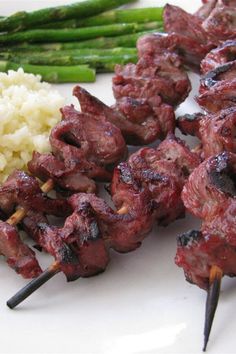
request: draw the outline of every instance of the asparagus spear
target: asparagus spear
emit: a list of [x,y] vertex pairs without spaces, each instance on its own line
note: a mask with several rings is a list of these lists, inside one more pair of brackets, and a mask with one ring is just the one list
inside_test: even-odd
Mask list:
[[83,19],[73,19],[56,22],[47,23],[39,27],[41,28],[73,28],[94,26],[98,26],[111,24],[118,23],[145,23],[149,22],[162,21],[163,7],[152,7],[148,8],[142,8],[114,10],[108,11],[101,14]]
[[11,61],[0,61],[0,72],[6,72],[9,70],[16,70],[21,67],[26,72],[41,75],[43,80],[53,83],[77,82],[94,82],[96,78],[95,71],[96,70],[92,69],[85,65],[67,66],[44,66],[25,64],[16,63]]
[[125,53],[125,51],[111,54],[103,55],[90,54],[86,55],[63,55],[63,53],[57,52],[53,54],[44,53],[32,55],[26,53],[23,55],[9,55],[9,52],[4,58],[4,53],[1,53],[1,59],[12,60],[15,62],[22,64],[41,65],[60,66],[64,66],[82,65],[86,64],[100,72],[109,72],[113,71],[116,64],[124,65],[130,62],[136,63],[138,58],[135,48],[133,53]]
[[31,12],[18,12],[8,17],[0,19],[0,31],[4,32],[7,31],[17,31],[28,28],[40,24],[48,23],[48,22],[74,18],[80,19],[98,14],[110,9],[135,1],[136,0],[87,0],[85,1],[79,2],[68,5],[54,7],[52,8],[46,8],[38,10]]
[[15,46],[1,47],[1,51],[5,52],[9,51],[10,52],[23,52],[27,51],[28,52],[39,51],[39,52],[51,50],[55,51],[68,50],[73,50],[87,48],[92,48],[96,49],[96,48],[100,49],[120,47],[135,47],[138,39],[141,36],[149,33],[162,32],[164,28],[157,28],[156,30],[152,30],[143,32],[139,32],[135,33],[112,37],[101,37],[94,39],[85,40],[80,42],[51,43],[45,44],[30,44],[26,43],[20,44]]
[[118,48],[107,49],[87,48],[77,49],[57,50],[59,51],[50,50],[42,52],[38,51],[26,51],[22,53],[20,52],[9,52],[0,51],[0,58],[8,59],[13,60],[16,56],[23,59],[25,58],[31,60],[41,60],[41,57],[45,59],[54,57],[56,58],[64,56],[82,57],[95,55],[99,57],[108,56],[118,55],[122,56],[127,55],[134,55],[138,52],[136,48],[128,48],[116,47]]
[[53,42],[55,41],[64,42],[82,40],[104,36],[104,37],[130,33],[134,33],[142,31],[150,30],[158,28],[161,25],[157,22],[151,22],[146,24],[137,24],[133,23],[125,24],[119,24],[99,26],[89,27],[85,27],[78,29],[38,29],[0,35],[0,44],[7,44],[23,42]]

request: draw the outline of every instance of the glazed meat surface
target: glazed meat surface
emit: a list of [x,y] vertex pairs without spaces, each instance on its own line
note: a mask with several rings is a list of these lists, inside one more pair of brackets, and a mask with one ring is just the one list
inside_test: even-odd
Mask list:
[[81,204],[77,203],[76,207],[73,205],[73,212],[66,220],[62,228],[59,228],[55,226],[50,226],[43,216],[37,213],[29,213],[23,222],[23,226],[26,232],[35,240],[37,244],[54,257],[56,262],[59,263],[61,271],[63,271],[66,276],[68,281],[74,280],[81,276],[88,276],[96,274],[104,269],[108,260],[107,257],[107,253],[104,247],[94,215],[89,204]]
[[125,97],[117,101],[114,107],[109,107],[85,90],[78,86],[76,86],[74,90],[74,94],[79,100],[82,112],[87,112],[94,115],[101,114],[105,116],[108,121],[109,121],[120,129],[127,143],[131,145],[141,145],[150,143],[157,139],[165,136],[170,130],[170,132],[174,131],[175,121],[175,115],[172,107],[166,104],[164,104],[159,96],[155,96],[155,102],[152,102],[152,106],[146,99],[136,99],[129,97]]
[[201,64],[201,70],[202,74],[206,74],[210,71],[214,70],[215,69],[219,66],[236,60],[236,40],[228,40],[226,41],[216,48],[210,51],[202,61]]
[[25,244],[21,240],[16,228],[6,222],[0,221],[0,254],[6,257],[7,262],[11,268],[13,268],[16,272],[20,274],[25,278],[33,278],[38,276],[42,271],[35,256],[35,253]]
[[232,153],[224,152],[204,161],[191,175],[182,192],[182,198],[187,209],[203,220],[201,232],[193,231],[180,236],[178,240],[178,246],[176,258],[176,263],[184,269],[187,279],[201,287],[207,289],[209,282],[209,274],[212,265],[216,265],[221,268],[225,275],[236,276],[236,270],[235,264],[236,256],[236,225],[235,221],[236,211],[236,155]]
[[217,67],[211,71],[206,74],[201,80],[200,91],[199,89],[200,95],[195,99],[201,107],[208,112],[218,112],[219,110],[235,106],[236,84],[235,74],[236,72],[236,61],[232,61]]

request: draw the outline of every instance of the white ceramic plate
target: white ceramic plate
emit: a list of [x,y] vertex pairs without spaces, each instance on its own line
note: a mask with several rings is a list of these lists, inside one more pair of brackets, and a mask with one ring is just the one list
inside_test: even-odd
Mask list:
[[[112,252],[111,261],[106,271],[100,276],[67,283],[63,274],[57,275],[15,310],[8,309],[4,302],[27,282],[16,274],[0,259],[0,353],[55,353],[126,354],[193,353],[201,353],[205,300],[206,296],[205,292],[186,282],[182,270],[175,266],[174,261],[176,246],[176,235],[194,227],[198,227],[198,221],[189,216],[185,219],[177,221],[166,228],[156,227],[150,236],[143,243],[142,247],[133,253],[122,255]],[[210,354],[236,353],[235,343],[236,321],[234,314],[236,303],[235,279],[224,279],[221,296],[208,348]],[[71,1],[33,0],[0,0],[0,15],[6,15],[19,10],[30,10],[41,7],[67,3]],[[113,103],[111,87],[111,75],[99,75],[96,84],[82,85],[88,90],[109,104]],[[200,0],[190,1],[177,0],[170,3],[181,6],[188,11],[193,12],[200,6]],[[194,100],[190,98],[178,108],[178,113],[193,112],[198,110]],[[68,102],[76,102],[71,98],[72,85],[57,85],[58,90],[66,96]],[[162,6],[165,1],[147,0],[139,0],[134,6]],[[196,75],[191,74],[193,85],[192,97],[197,93],[198,79]],[[51,257],[39,255],[41,263],[45,267],[51,263]]]

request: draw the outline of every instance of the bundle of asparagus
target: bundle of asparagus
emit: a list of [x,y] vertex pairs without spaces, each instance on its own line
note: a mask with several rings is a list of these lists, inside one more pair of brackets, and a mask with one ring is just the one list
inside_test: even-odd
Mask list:
[[42,75],[43,80],[56,83],[63,82],[95,82],[96,72],[111,72],[116,64],[124,64],[137,61],[136,42],[141,35],[151,32],[162,31],[162,8],[112,9],[137,0],[87,0],[73,4],[43,9],[31,12],[19,12],[8,17],[0,17],[0,72],[23,67],[24,71]]

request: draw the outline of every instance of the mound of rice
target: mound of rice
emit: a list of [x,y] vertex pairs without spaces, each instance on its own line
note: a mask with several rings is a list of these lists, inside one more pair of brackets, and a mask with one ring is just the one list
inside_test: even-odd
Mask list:
[[59,110],[65,103],[63,97],[47,83],[41,82],[41,78],[32,74],[26,74],[21,68],[17,71],[9,71],[8,74],[0,73],[0,182],[3,182],[14,169],[27,169],[26,165],[31,158],[33,151],[46,152],[50,151],[49,138],[50,129],[62,118]]

